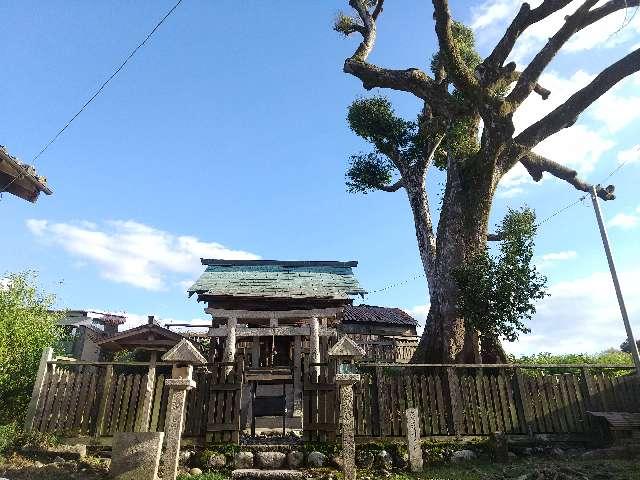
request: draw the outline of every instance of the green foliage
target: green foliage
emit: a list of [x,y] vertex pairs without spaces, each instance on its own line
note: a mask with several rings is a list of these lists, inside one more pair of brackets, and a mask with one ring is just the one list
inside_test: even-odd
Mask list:
[[0,287],[0,399],[0,424],[13,419],[18,420],[25,414],[43,350],[47,347],[55,345],[61,334],[60,328],[56,325],[60,315],[50,311],[54,301],[54,297],[41,291],[36,283],[35,273],[10,274],[6,278],[5,287]]
[[[623,352],[631,353],[630,343],[628,338],[624,340],[620,346],[620,350]],[[640,348],[640,341],[636,341],[636,345]]]
[[352,155],[350,158],[350,163],[346,175],[347,192],[352,193],[367,193],[370,191],[376,190],[383,186],[387,185],[391,182],[393,169],[389,161],[375,153],[371,152],[372,153]]
[[344,12],[339,12],[336,16],[333,29],[338,32],[346,36],[353,32],[353,26],[361,24],[356,19],[343,13]]
[[305,442],[302,446],[301,451],[307,454],[316,451],[320,452],[329,457],[335,455],[339,454],[341,450],[341,445],[337,443],[327,442]]
[[[594,354],[552,354],[547,352],[539,353],[528,356],[515,357],[511,356],[510,362],[519,364],[534,365],[572,364],[581,365],[626,365],[633,366],[631,354],[617,350],[607,350]],[[527,372],[530,373],[546,374],[571,373],[579,373],[577,369],[538,369],[534,372]],[[606,369],[603,373],[613,376],[617,376],[626,375],[632,372],[631,370]]]
[[[475,41],[473,30],[466,26],[462,23],[454,20],[452,23],[452,35],[459,54],[462,61],[467,68],[472,71],[481,63],[482,59],[476,50]],[[435,76],[438,70],[443,67],[447,70],[447,67],[443,60],[441,52],[437,52],[432,56],[431,63],[431,69]]]
[[59,443],[56,437],[50,434],[45,434],[37,432],[23,432],[16,422],[12,422],[5,425],[0,425],[0,454],[5,454],[25,448],[35,448],[51,446]]
[[479,331],[481,337],[493,338],[502,337],[509,341],[516,341],[520,333],[530,332],[524,322],[531,319],[536,310],[535,301],[545,297],[546,278],[537,271],[532,261],[536,229],[534,212],[526,207],[520,210],[510,209],[499,226],[497,233],[503,237],[497,256],[492,256],[487,248],[452,272],[459,287],[458,307],[466,325]]

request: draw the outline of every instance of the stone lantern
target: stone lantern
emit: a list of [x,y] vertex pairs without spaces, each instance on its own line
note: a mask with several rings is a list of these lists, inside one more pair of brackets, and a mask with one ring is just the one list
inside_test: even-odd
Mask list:
[[355,454],[354,421],[353,403],[354,395],[353,384],[360,382],[360,376],[356,371],[355,361],[362,358],[366,352],[347,336],[343,336],[328,352],[328,356],[337,360],[338,364],[338,372],[335,378],[335,382],[340,388],[340,423],[342,430],[342,459],[344,476],[345,480],[356,480]]

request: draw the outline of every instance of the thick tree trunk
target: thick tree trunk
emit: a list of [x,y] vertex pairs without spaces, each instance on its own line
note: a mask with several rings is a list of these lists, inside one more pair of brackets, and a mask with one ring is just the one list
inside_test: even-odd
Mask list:
[[465,328],[464,319],[459,315],[457,307],[458,287],[451,272],[468,259],[481,252],[486,246],[489,215],[495,187],[493,176],[483,176],[473,172],[465,172],[452,161],[447,170],[447,180],[440,217],[438,224],[436,254],[431,273],[427,273],[428,278],[433,277],[430,287],[430,308],[424,332],[413,360],[414,363],[492,363],[503,361],[504,356],[498,340],[479,345],[477,332]]

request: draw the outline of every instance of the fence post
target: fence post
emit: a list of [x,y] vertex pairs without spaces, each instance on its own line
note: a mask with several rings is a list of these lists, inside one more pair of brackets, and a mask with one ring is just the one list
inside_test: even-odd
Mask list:
[[48,365],[48,362],[53,359],[53,348],[48,347],[44,349],[42,354],[31,397],[28,407],[25,422],[25,430],[29,431],[33,429],[33,424],[37,409],[44,387]]
[[106,371],[98,411],[96,423],[96,437],[100,437],[104,434],[105,426],[105,420],[107,405],[107,401],[110,394],[110,390],[112,386],[112,381],[114,373],[114,366],[111,364],[106,366]]
[[460,391],[458,378],[453,367],[447,367],[448,388],[450,397],[452,422],[455,434],[458,435],[462,433],[462,418],[460,409],[461,405]]
[[385,402],[383,379],[383,368],[377,365],[375,369],[376,381],[376,403],[377,407],[376,411],[378,420],[377,424],[379,429],[379,436],[382,437],[386,436],[387,432],[387,414],[388,414]]
[[140,427],[140,431],[145,432],[149,431],[153,398],[155,390],[156,376],[156,372],[157,352],[153,351],[151,353],[147,376],[147,381],[145,387],[141,417]]

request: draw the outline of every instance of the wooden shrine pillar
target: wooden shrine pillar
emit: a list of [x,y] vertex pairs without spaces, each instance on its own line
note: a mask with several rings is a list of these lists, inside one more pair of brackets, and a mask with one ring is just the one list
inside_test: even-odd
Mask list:
[[[309,320],[310,330],[310,355],[309,364],[317,364],[321,362],[320,351],[319,321],[317,317],[313,317]],[[310,368],[312,375],[317,379],[319,376],[320,370],[319,366],[315,365]]]
[[293,416],[303,417],[303,390],[302,367],[302,336],[296,335],[294,338],[293,363],[294,364],[293,379],[294,404],[293,409]]
[[[237,319],[233,317],[227,318],[227,333],[224,350],[222,361],[226,363],[231,363],[235,361],[236,345],[236,337]],[[233,369],[232,365],[225,367],[225,374],[230,373]]]
[[252,360],[252,365],[250,365],[254,368],[258,368],[260,365],[260,338],[259,336],[255,336],[253,337],[252,346],[251,356]]

